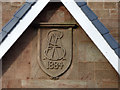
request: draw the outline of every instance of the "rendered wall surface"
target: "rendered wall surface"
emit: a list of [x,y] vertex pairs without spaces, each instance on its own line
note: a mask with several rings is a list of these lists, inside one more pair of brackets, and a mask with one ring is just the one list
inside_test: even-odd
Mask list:
[[[2,84],[3,88],[56,88],[118,88],[119,82],[118,74],[117,73],[109,63],[107,60],[101,53],[89,38],[80,26],[76,29],[73,29],[73,55],[72,64],[68,70],[68,71],[63,74],[59,79],[60,80],[51,80],[49,76],[42,71],[38,64],[37,60],[38,54],[37,55],[38,47],[37,49],[39,35],[38,37],[38,29],[34,28],[31,25],[18,40],[5,55],[3,58],[2,73],[3,73],[2,78]],[[118,3],[96,3],[90,2],[92,3],[88,3],[88,4],[91,8],[97,15],[102,22],[110,31],[113,36],[118,40]],[[60,24],[67,23],[72,23],[77,24],[73,17],[72,17],[62,4],[58,3],[59,4],[52,4],[50,3],[38,16],[35,20],[34,22],[41,23],[62,23]],[[14,13],[22,4],[20,2],[19,4],[13,3],[3,3],[2,9],[3,9],[2,15],[3,25],[9,20],[10,20]]]

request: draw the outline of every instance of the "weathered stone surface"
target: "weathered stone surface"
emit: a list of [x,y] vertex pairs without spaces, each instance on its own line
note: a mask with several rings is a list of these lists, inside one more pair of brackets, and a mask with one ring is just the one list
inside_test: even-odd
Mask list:
[[[86,60],[90,62],[106,62],[106,60],[102,53],[100,53],[100,51],[98,49],[93,43],[87,42],[86,45],[85,49],[86,47]],[[98,54],[99,52],[99,56]]]
[[[2,61],[2,66],[7,65],[4,67],[2,67],[2,81],[4,84],[4,80],[10,80],[15,79],[15,69],[14,65],[15,65],[13,62],[9,61],[4,61],[3,63]],[[11,65],[10,67],[11,63],[13,63],[12,67]],[[7,64],[6,65],[6,63],[7,63]],[[6,70],[7,70],[7,71],[6,72]]]
[[111,82],[113,81],[104,82],[103,80],[101,87],[106,88],[119,88],[119,85],[120,83],[116,82]]
[[119,85],[120,83],[115,81],[109,80],[104,80],[102,81],[97,81],[97,87],[99,88],[103,87],[104,88],[119,88]]
[[4,82],[2,84],[2,88],[14,88],[12,87],[17,88],[22,88],[21,84],[21,80],[14,79],[12,80],[4,80]]
[[98,9],[94,9],[96,10],[93,10],[97,16],[101,19],[101,18],[104,19],[110,18],[110,15],[109,10],[99,9],[101,10]]
[[116,9],[117,7],[117,3],[115,2],[104,2],[104,8],[107,9]]
[[[88,2],[88,6],[92,9],[102,10],[104,6],[104,3],[102,2],[94,2],[90,1],[92,2]],[[89,1],[90,0],[88,0],[88,1]]]
[[95,70],[113,70],[113,69],[112,65],[108,62],[95,62]]
[[22,6],[25,1],[26,0],[22,0],[19,2],[11,2],[11,6],[14,7],[18,7]]
[[110,10],[110,16],[111,14],[110,18],[113,19],[119,19],[119,7],[118,9]]
[[[95,70],[95,77],[96,81],[108,80],[113,81],[118,81],[118,76],[116,71],[112,70]],[[114,74],[113,75],[113,73],[114,73]]]
[[118,20],[119,19],[101,19],[101,20],[106,27],[111,28],[109,27],[114,28],[118,27],[118,23],[119,25]]
[[113,15],[118,15],[118,10],[116,9],[114,10],[110,10],[110,13]]
[[[2,82],[4,88],[34,88],[44,88],[48,87],[48,88],[52,87],[57,88],[114,88],[118,87],[118,75],[116,72],[107,60],[93,43],[81,27],[77,28],[78,29],[73,29],[73,56],[72,63],[70,67],[67,72],[62,75],[59,79],[60,80],[51,80],[49,76],[43,72],[43,71],[39,66],[37,61],[38,59],[38,41],[39,36],[37,33],[38,29],[30,27],[24,32],[24,33],[12,47],[6,54],[3,58],[2,72],[3,72],[2,78],[3,78]],[[53,4],[48,4],[48,5],[36,19],[35,21],[37,22],[48,23],[77,23],[62,4],[58,4],[52,5]],[[89,4],[105,25],[109,30],[110,28],[110,34],[111,32],[113,36],[117,38],[118,33],[117,16],[116,19],[111,15],[118,15],[116,14],[117,12],[115,8],[112,12],[112,10],[108,8],[107,10],[108,5],[104,10],[103,5],[105,3],[95,3],[95,5],[93,1],[93,4]],[[12,7],[10,3],[3,3],[3,10],[4,10],[2,19],[3,21],[3,25],[10,19],[14,13],[19,7],[20,6],[13,6]]]
[[84,81],[88,80],[86,81],[93,80],[94,80],[94,63],[81,63],[80,61],[78,68],[78,79],[80,80],[84,80],[82,81],[86,80]]
[[86,88],[98,88],[98,83],[94,80],[88,80],[86,84]]
[[25,88],[29,87],[30,88],[84,88],[86,86],[86,82],[85,81],[75,80],[56,80],[58,81],[50,80],[22,80],[22,87]]

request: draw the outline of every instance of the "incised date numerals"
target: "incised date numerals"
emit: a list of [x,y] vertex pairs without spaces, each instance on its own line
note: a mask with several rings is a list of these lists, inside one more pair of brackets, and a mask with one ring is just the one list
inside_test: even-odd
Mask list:
[[64,63],[62,62],[58,62],[54,61],[56,62],[50,61],[48,61],[48,68],[46,69],[62,69],[64,65]]

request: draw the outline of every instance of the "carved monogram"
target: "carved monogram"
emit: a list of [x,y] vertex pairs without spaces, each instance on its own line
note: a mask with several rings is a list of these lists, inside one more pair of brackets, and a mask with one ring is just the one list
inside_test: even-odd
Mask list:
[[66,51],[65,50],[63,46],[62,45],[61,40],[63,36],[63,33],[59,31],[55,30],[49,32],[47,37],[48,39],[48,46],[45,50],[44,53],[45,57],[51,61],[54,61],[63,60],[65,56]]
[[62,69],[64,66],[63,62],[58,62],[56,61],[65,60],[65,57],[64,59],[66,52],[63,46],[62,45],[61,38],[62,40],[63,34],[63,33],[59,31],[55,30],[52,31],[50,31],[47,36],[48,43],[48,47],[44,50],[44,57],[45,55],[44,61],[46,59],[50,60],[48,61],[48,65],[47,69]]
[[[41,46],[40,53],[41,51],[40,55],[41,59],[40,57],[39,63],[44,72],[45,72],[49,75],[54,78],[57,77],[62,74],[67,70],[71,63],[72,55],[72,29],[69,30],[68,28],[68,31],[64,30],[59,30],[55,29],[53,30],[47,30],[42,32],[42,37],[40,38],[45,38],[45,39],[42,39],[41,42],[42,45]],[[44,35],[46,34],[46,38],[45,37]],[[47,31],[49,32],[46,32]]]

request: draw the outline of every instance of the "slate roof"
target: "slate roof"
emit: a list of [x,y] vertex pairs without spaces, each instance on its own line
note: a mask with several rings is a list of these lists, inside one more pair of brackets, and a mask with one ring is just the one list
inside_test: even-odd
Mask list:
[[31,2],[26,1],[26,3],[15,13],[13,18],[3,27],[1,33],[0,31],[0,36],[1,36],[3,37],[0,37],[1,39],[0,38],[0,43],[2,43],[7,36],[13,29],[18,23],[26,14],[36,2],[38,0],[35,0]]
[[[76,2],[79,7],[81,8],[84,13],[93,24],[104,38],[110,46],[120,58],[120,46],[112,36],[113,35],[110,35],[109,31],[98,19],[98,18],[92,10],[88,7],[86,2]],[[7,36],[13,29],[18,23],[27,13],[36,2],[38,0],[33,0],[33,2],[30,2],[28,1],[15,13],[13,18],[3,27],[1,33],[0,31],[0,36],[2,36],[0,43],[2,43]]]
[[88,18],[93,24],[104,38],[110,46],[115,52],[118,56],[119,58],[120,56],[120,44],[114,39],[112,35],[110,35],[109,31],[98,19],[98,18],[92,10],[88,7],[86,2],[76,2],[77,4],[82,10]]

